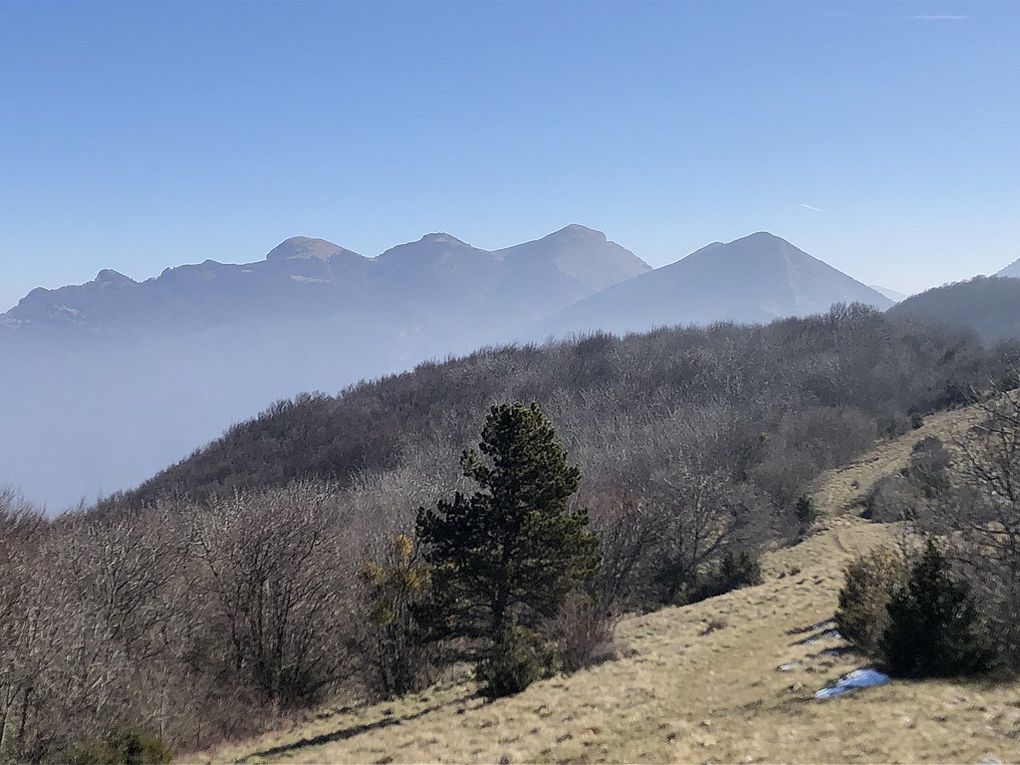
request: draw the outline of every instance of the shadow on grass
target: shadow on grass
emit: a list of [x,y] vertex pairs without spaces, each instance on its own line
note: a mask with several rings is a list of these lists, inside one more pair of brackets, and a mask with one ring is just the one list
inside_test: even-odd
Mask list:
[[829,617],[829,618],[807,626],[791,628],[784,633],[791,636],[796,635],[802,635],[809,632],[824,631],[835,627],[835,617]]
[[285,744],[259,751],[253,752],[238,760],[239,764],[261,759],[270,759],[289,754],[310,747],[316,747],[347,740],[372,731],[398,726],[403,723],[421,718],[446,706],[466,701],[472,696],[468,695],[439,704],[427,707],[412,714],[400,717],[385,717],[374,722],[350,726],[314,737],[304,738]]

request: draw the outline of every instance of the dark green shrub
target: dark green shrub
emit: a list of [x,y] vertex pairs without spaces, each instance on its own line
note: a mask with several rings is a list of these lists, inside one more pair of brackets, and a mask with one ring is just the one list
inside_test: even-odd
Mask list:
[[809,497],[805,496],[801,496],[797,501],[795,508],[795,517],[802,530],[808,529],[817,519],[818,515],[817,511]]
[[887,606],[889,622],[881,640],[881,648],[889,671],[896,675],[918,677],[967,675],[989,669],[993,656],[968,583],[953,577],[947,558],[933,542],[929,541],[921,558],[912,568],[905,585],[894,592]]
[[762,582],[760,563],[756,554],[747,550],[743,550],[736,554],[729,550],[724,557],[720,566],[719,579],[721,585],[726,592],[744,587],[757,585]]
[[483,695],[490,700],[521,693],[534,682],[550,675],[552,671],[553,655],[550,649],[536,632],[515,624],[505,631],[493,644],[488,655],[478,666],[476,673]]
[[760,564],[756,554],[747,550],[743,550],[738,553],[728,551],[715,570],[705,576],[694,589],[689,602],[697,602],[741,588],[760,584],[762,580]]
[[844,638],[864,654],[875,656],[879,653],[881,639],[889,623],[888,605],[895,590],[903,585],[906,579],[906,566],[900,555],[888,548],[879,548],[853,562],[845,569],[845,583],[839,594],[839,605],[836,615],[837,629]]
[[69,759],[72,765],[163,765],[171,762],[172,754],[168,746],[158,738],[133,729],[123,728],[113,732],[104,739],[98,739],[84,743],[72,751]]

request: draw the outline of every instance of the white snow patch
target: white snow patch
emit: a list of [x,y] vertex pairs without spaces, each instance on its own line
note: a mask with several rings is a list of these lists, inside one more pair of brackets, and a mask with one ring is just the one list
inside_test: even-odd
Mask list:
[[884,685],[891,681],[890,677],[872,668],[862,668],[854,671],[844,676],[834,685],[820,690],[814,694],[816,699],[826,699],[836,697],[857,690]]

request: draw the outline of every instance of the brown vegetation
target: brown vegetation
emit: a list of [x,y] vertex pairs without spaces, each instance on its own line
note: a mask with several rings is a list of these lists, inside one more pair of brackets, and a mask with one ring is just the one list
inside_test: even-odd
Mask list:
[[[492,350],[353,389],[337,399],[314,397],[279,406],[132,495],[48,522],[8,495],[0,504],[0,639],[0,753],[23,761],[62,759],[75,746],[129,726],[160,737],[178,751],[248,735],[278,717],[336,698],[353,700],[393,696],[448,669],[460,646],[416,644],[415,593],[390,586],[416,569],[416,560],[386,558],[397,534],[411,531],[416,509],[462,488],[454,456],[477,433],[486,405],[499,400],[540,399],[583,477],[576,498],[602,539],[602,565],[581,606],[549,608],[534,633],[552,639],[562,667],[581,668],[610,653],[604,621],[614,614],[678,605],[753,581],[755,551],[791,541],[803,532],[797,502],[820,471],[846,462],[881,437],[910,431],[911,415],[958,402],[969,385],[1002,376],[1006,358],[983,350],[968,336],[907,328],[866,309],[851,306],[822,317],[751,327],[668,330],[620,339],[603,336],[545,347]],[[422,676],[405,671],[424,656],[429,666]],[[811,505],[823,511],[835,506],[815,492]],[[383,565],[381,578],[364,575],[372,560]]]

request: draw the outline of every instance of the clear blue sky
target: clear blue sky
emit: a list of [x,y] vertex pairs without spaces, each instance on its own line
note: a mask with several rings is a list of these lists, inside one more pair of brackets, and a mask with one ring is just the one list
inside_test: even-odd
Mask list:
[[533,238],[575,221],[598,228],[658,266],[711,242],[769,229],[862,280],[908,291],[997,269],[1020,256],[1020,2],[789,2],[700,2],[0,3],[0,307],[8,307],[32,287],[85,281],[107,266],[141,279],[183,262],[256,260],[289,234],[322,236],[368,255],[441,229],[491,249]]

